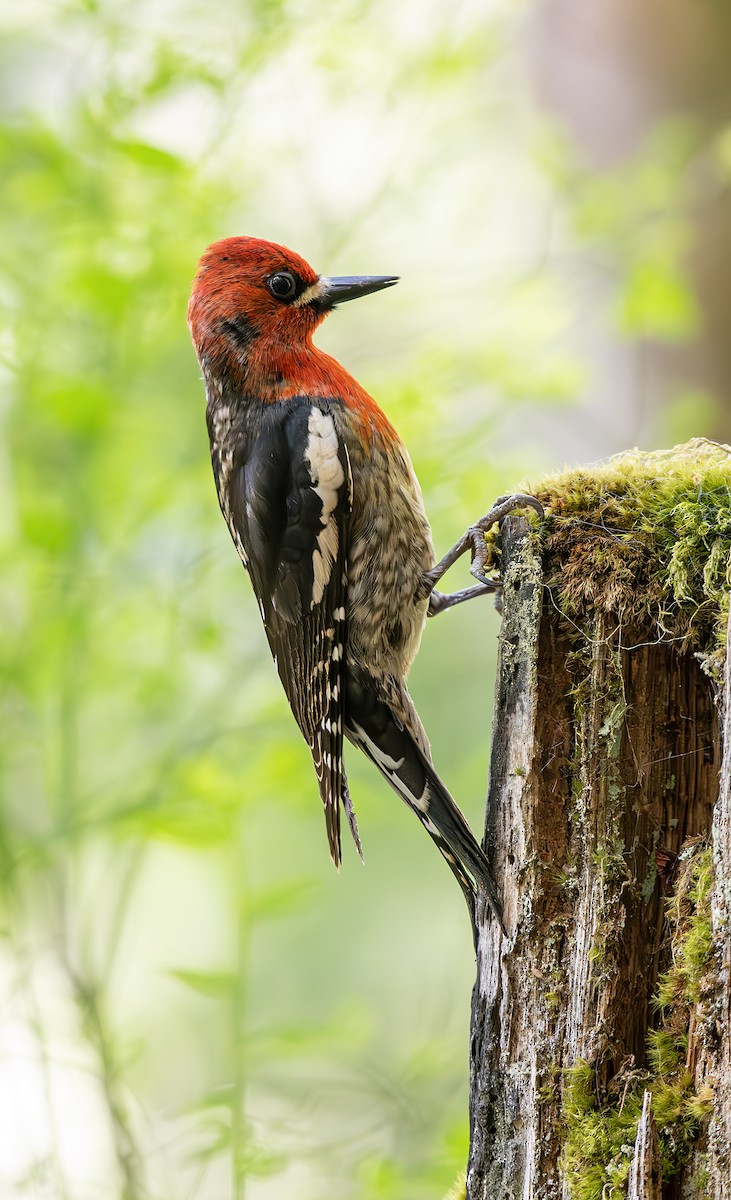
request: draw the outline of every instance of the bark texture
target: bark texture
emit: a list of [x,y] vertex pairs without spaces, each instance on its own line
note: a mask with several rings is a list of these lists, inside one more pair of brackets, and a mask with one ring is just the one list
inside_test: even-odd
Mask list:
[[661,1173],[659,1165],[659,1146],[656,1126],[652,1113],[652,1096],[646,1089],[643,1095],[643,1106],[636,1137],[629,1179],[628,1200],[662,1200]]
[[[726,701],[686,642],[660,637],[643,624],[628,627],[605,604],[577,624],[562,613],[544,576],[546,557],[524,518],[514,515],[501,530],[504,597],[485,835],[503,900],[507,939],[482,911],[472,1015],[471,1060],[471,1142],[467,1200],[578,1200],[629,1195],[644,1200],[731,1200],[731,685],[726,674]],[[657,1006],[657,991],[685,950],[688,935],[699,941],[700,883],[689,875],[687,903],[673,933],[666,914],[680,869],[713,839],[713,947],[703,979],[673,980],[675,998]],[[668,1044],[680,1060],[667,1067]],[[592,1153],[597,1157],[597,1177],[590,1175]]]
[[700,1056],[700,1070],[706,1071],[713,1081],[714,1093],[714,1106],[709,1133],[709,1196],[714,1200],[727,1200],[731,1195],[731,609],[727,637],[725,681],[723,703],[723,760],[718,801],[715,808],[713,824],[714,886],[712,911],[716,965],[715,1003],[712,1017],[704,1027],[704,1053]]

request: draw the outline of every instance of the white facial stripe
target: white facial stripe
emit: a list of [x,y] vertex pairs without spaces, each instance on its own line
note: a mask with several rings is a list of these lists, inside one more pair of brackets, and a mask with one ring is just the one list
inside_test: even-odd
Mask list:
[[319,298],[326,289],[323,280],[319,279],[312,284],[296,299],[292,303],[292,308],[299,308],[303,307],[315,299]]
[[346,480],[338,454],[338,442],[332,417],[314,406],[310,411],[308,423],[308,440],[305,453],[309,466],[314,490],[322,502],[321,528],[312,557],[313,573],[313,591],[311,607],[320,602],[331,577],[333,565],[338,555],[339,543],[337,522],[334,516],[338,501],[338,490]]

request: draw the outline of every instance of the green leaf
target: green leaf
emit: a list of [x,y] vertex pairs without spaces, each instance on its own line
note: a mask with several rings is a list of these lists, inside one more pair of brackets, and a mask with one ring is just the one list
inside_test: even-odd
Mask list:
[[234,973],[225,971],[210,971],[199,969],[178,968],[169,970],[168,974],[195,992],[208,998],[217,999],[230,997],[238,987],[238,978]]

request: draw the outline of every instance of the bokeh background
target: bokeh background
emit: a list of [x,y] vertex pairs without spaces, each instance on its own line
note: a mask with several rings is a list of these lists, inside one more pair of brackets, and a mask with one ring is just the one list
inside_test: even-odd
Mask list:
[[[325,273],[400,273],[400,287],[332,316],[318,338],[374,392],[410,445],[441,550],[499,494],[554,466],[697,435],[731,438],[731,21],[720,0],[341,0],[2,0],[0,7],[0,420],[0,1197],[164,1200],[426,1200],[443,1196],[467,1159],[467,1050],[473,955],[461,896],[418,825],[366,765],[350,754],[349,772],[367,855],[364,869],[350,847],[340,877],[330,867],[314,777],[269,659],[255,604],[217,509],[207,452],[202,387],[185,326],[186,296],[199,252],[216,237],[246,232],[290,244]],[[412,680],[439,768],[477,829],[483,820],[497,617],[488,603],[459,610],[429,627]]]

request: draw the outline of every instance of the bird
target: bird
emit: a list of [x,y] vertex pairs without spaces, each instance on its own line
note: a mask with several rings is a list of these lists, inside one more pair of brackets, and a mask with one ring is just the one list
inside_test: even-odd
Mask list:
[[[433,764],[429,741],[408,690],[407,680],[427,619],[468,599],[498,590],[500,581],[485,574],[487,546],[483,532],[514,508],[529,505],[540,511],[538,500],[521,494],[501,498],[437,563],[422,494],[407,449],[382,409],[338,361],[314,345],[313,334],[326,316],[339,305],[394,286],[398,276],[322,276],[299,255],[276,242],[236,235],[213,243],[200,258],[188,307],[188,321],[204,384],[212,466],[221,511],[254,590],[272,655],[295,719],[312,755],[324,812],[330,856],[341,867],[341,809],[361,858],[363,850],[343,762],[344,738],[361,749],[426,828],[462,888],[475,930],[475,905],[479,887],[502,928],[501,907],[487,857]],[[442,575],[470,548],[475,585],[447,595],[436,590]]]

